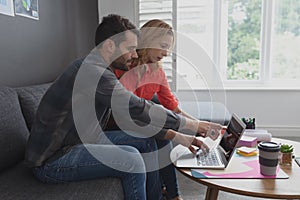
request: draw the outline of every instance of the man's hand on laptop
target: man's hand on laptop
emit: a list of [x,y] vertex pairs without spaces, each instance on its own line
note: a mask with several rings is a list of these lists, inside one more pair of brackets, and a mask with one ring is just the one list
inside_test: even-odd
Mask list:
[[[204,154],[205,154],[209,152],[209,147],[202,141],[195,137],[194,136],[194,140],[192,144],[189,148],[189,149],[192,153],[197,154],[201,149]],[[197,147],[199,148],[195,148],[195,146]]]
[[172,142],[173,141],[186,147],[190,149],[189,150],[193,153],[196,154],[199,149],[200,149],[204,152],[208,152],[209,151],[209,147],[202,141],[194,136],[184,134],[177,132],[173,130],[168,130],[169,134],[170,133],[172,132],[173,134],[175,133],[174,137],[172,138]]
[[212,140],[216,140],[220,134],[223,127],[222,125],[216,123],[205,121],[196,120],[192,119],[186,118],[186,122],[184,127],[181,128],[190,130],[195,133],[196,136],[206,137],[210,137]]

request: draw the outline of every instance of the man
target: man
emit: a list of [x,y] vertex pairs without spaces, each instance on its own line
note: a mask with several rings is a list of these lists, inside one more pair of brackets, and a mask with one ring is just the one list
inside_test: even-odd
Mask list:
[[[184,118],[172,112],[143,99],[139,98],[128,91],[120,84],[113,72],[117,68],[122,69],[131,63],[131,59],[137,57],[136,50],[138,33],[135,28],[128,20],[116,15],[109,15],[103,19],[96,32],[96,39],[97,47],[84,59],[75,61],[52,85],[41,100],[28,142],[25,157],[35,176],[40,180],[46,182],[64,182],[100,178],[110,176],[120,177],[123,184],[125,199],[161,199],[161,191],[158,170],[157,147],[154,138],[173,140],[187,147],[193,152],[195,152],[193,145],[200,147],[204,150],[209,148],[200,141],[192,136],[182,134],[177,131],[181,129],[191,129],[196,133],[204,133],[211,129],[220,130],[222,126],[206,124]],[[121,130],[117,131],[107,131],[108,122],[112,115]],[[145,174],[147,170],[147,185],[145,181]],[[143,154],[141,156],[136,150]]]
[[[36,177],[43,182],[50,182],[54,183],[75,181],[99,178],[108,177],[119,177],[122,181],[125,199],[146,199],[146,171],[143,159],[139,153],[135,148],[129,146],[105,145],[100,144],[100,141],[86,142],[83,144],[77,132],[72,114],[72,92],[76,74],[81,65],[82,60],[77,60],[53,83],[42,99],[38,109],[26,150],[26,161]],[[108,29],[96,34],[107,34],[107,38],[115,33],[110,32],[116,31],[108,24],[114,21],[120,32],[135,28],[127,20],[117,16],[107,16],[99,26],[99,29]],[[132,29],[131,36],[135,42],[131,45],[135,46],[137,32]],[[119,151],[127,152],[126,157],[116,156]],[[126,54],[129,57],[134,56],[135,52],[133,51]],[[104,157],[100,159],[95,155],[103,155]],[[121,166],[123,170],[117,170]],[[95,152],[93,156],[91,152]]]

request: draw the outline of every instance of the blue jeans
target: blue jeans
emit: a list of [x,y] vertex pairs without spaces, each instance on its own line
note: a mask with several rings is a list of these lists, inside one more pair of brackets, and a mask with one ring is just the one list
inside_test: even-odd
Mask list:
[[[43,166],[34,168],[33,172],[36,177],[43,182],[48,183],[59,183],[76,181],[110,177],[117,177],[121,179],[123,187],[125,199],[128,200],[135,199],[133,200],[146,199],[146,187],[146,173],[133,173],[137,171],[145,171],[144,162],[138,151],[134,148],[129,146],[115,146],[111,145],[89,144],[85,145],[81,144],[75,146],[67,153],[51,163],[47,163]],[[118,148],[128,152],[128,157],[115,160],[110,158],[104,161],[112,168],[102,163],[91,154],[90,151],[98,152],[102,155],[112,155],[109,157],[114,157],[114,152],[118,151]],[[115,170],[121,166],[124,169],[128,169],[128,172]]]
[[[104,143],[113,143],[117,145],[128,145],[136,148],[142,154],[145,164],[147,172],[146,185],[147,200],[158,200],[162,199],[162,187],[160,179],[159,170],[158,156],[156,140],[153,138],[139,138],[128,135],[120,130],[115,130],[113,131],[109,131],[105,132],[106,139],[103,134],[100,140]],[[150,152],[152,154],[146,154]]]
[[[122,131],[109,131],[105,133],[106,137],[102,136],[100,144],[88,144],[75,146],[67,153],[51,163],[47,163],[43,166],[34,168],[33,171],[36,177],[42,181],[52,183],[67,182],[99,178],[108,177],[119,177],[122,181],[125,199],[133,200],[138,199],[158,200],[162,198],[161,187],[158,170],[151,171],[146,174],[145,163],[148,169],[158,165],[158,157],[156,153],[146,158],[141,156],[139,152],[144,153],[151,152],[157,150],[155,139],[150,139],[136,138],[128,135]],[[124,156],[120,156],[120,150],[121,153],[128,152],[128,155]],[[108,145],[111,143],[116,145]]]
[[173,147],[171,141],[167,140],[156,140],[158,148],[159,149],[160,149],[159,153],[160,173],[160,174],[162,181],[161,181],[165,186],[167,190],[167,198],[171,199],[176,197],[180,194],[179,192],[177,178],[176,171],[174,166],[171,161],[170,157],[170,153]]

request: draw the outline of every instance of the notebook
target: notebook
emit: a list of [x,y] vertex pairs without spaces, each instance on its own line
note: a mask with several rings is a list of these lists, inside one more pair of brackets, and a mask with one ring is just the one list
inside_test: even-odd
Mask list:
[[205,153],[200,150],[197,151],[196,155],[191,153],[183,153],[178,152],[176,162],[177,167],[188,168],[192,168],[215,169],[225,169],[230,161],[234,153],[240,139],[242,135],[245,130],[246,126],[236,114],[232,114],[231,118],[229,122],[226,130],[223,135],[216,144],[215,146],[211,147],[208,153]]

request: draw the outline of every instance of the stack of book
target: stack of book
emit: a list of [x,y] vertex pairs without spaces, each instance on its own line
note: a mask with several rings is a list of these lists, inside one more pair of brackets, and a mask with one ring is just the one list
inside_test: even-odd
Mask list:
[[256,147],[257,143],[258,142],[257,137],[243,135],[239,141],[238,146],[252,147]]
[[267,130],[257,129],[246,129],[243,135],[243,136],[256,137],[258,142],[265,141],[269,141],[267,142],[271,141],[272,137],[271,132],[270,134]]

